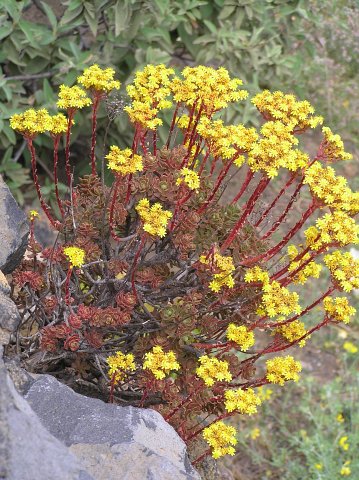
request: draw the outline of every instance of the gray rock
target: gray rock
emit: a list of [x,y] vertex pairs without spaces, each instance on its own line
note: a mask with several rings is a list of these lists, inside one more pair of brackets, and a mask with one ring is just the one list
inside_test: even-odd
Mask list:
[[0,291],[0,345],[5,345],[9,343],[10,335],[15,331],[19,324],[21,320],[19,313],[16,306],[12,300],[5,294]]
[[6,274],[11,273],[17,266],[20,262],[26,249],[29,231],[29,227],[26,216],[17,204],[9,189],[0,175],[0,263],[0,269]]
[[45,429],[36,415],[25,400],[18,394],[6,370],[2,360],[2,352],[0,347],[0,468],[0,478],[10,480],[94,480],[92,476],[86,472],[80,462],[60,441],[55,438]]
[[32,384],[25,397],[49,432],[69,447],[70,451],[77,455],[88,472],[97,480],[200,480],[199,474],[192,467],[186,455],[186,446],[171,426],[164,420],[160,414],[152,410],[118,406],[104,403],[100,400],[79,395],[66,386],[58,382],[54,377],[43,375]]

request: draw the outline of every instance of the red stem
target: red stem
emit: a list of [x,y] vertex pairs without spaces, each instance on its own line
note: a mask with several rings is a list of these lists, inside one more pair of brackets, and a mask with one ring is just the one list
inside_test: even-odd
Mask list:
[[238,201],[241,197],[251,181],[254,175],[254,173],[250,170],[248,170],[245,180],[240,190],[236,196],[232,201],[231,203],[232,205]]
[[168,148],[169,148],[171,139],[175,125],[178,111],[179,109],[180,104],[178,102],[177,104],[173,115],[171,124],[167,141],[166,146]]
[[116,234],[114,230],[114,221],[113,219],[114,215],[114,211],[117,197],[118,191],[120,184],[121,178],[120,176],[116,176],[116,177],[113,194],[110,206],[109,225],[110,229],[110,233],[113,239],[117,241],[121,240],[120,239]]
[[138,301],[137,289],[136,291],[135,280],[135,274],[138,261],[141,252],[146,240],[145,235],[142,235],[139,247],[135,255],[132,266],[131,279],[132,291]]
[[71,109],[69,110],[68,111],[68,119],[66,136],[65,155],[65,167],[68,184],[71,189],[72,180],[71,176],[70,163],[70,138],[72,123],[73,118],[75,111]]
[[101,94],[97,93],[94,93],[94,98],[92,110],[92,128],[91,149],[91,169],[92,175],[96,176],[96,164],[95,155],[96,139],[97,117],[97,112],[98,108],[101,98]]
[[206,451],[192,462],[192,465],[194,465],[201,462],[205,457],[211,454],[211,448],[210,448]]
[[62,218],[64,218],[64,211],[61,200],[60,199],[58,185],[58,174],[57,170],[58,162],[58,149],[60,140],[60,136],[58,135],[53,138],[54,142],[54,146],[53,165],[53,171],[55,187],[55,193],[57,202]]

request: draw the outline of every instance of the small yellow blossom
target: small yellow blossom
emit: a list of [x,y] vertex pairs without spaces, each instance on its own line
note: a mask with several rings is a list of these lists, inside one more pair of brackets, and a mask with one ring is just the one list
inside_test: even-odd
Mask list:
[[247,270],[244,278],[245,282],[249,283],[256,282],[260,282],[264,284],[268,284],[270,279],[269,273],[263,270],[258,266],[253,267]]
[[263,285],[262,290],[263,291],[262,300],[257,312],[258,314],[273,317],[277,315],[282,315],[286,316],[292,313],[300,314],[301,308],[298,302],[299,300],[299,295],[295,292],[291,292],[286,288],[281,286],[279,282],[273,281]]
[[358,351],[358,347],[351,342],[347,341],[348,342],[344,342],[343,347],[343,349],[347,351],[348,353],[353,354],[357,353]]
[[114,145],[110,147],[110,153],[107,154],[105,158],[108,160],[108,168],[117,173],[123,175],[133,174],[138,171],[142,171],[143,169],[142,156],[133,153],[133,151],[129,148],[122,150],[118,147]]
[[356,224],[355,220],[343,211],[338,211],[338,210],[331,213],[327,213],[316,221],[316,226],[309,227],[304,233],[306,240],[306,246],[311,248],[313,250],[318,250],[322,247],[335,242],[342,246],[345,246],[352,243],[355,244],[359,243],[359,225]]
[[81,88],[75,85],[76,86],[69,87],[65,85],[60,85],[60,90],[58,95],[59,99],[57,103],[58,108],[61,108],[67,110],[76,110],[88,106],[92,104],[92,100],[88,97],[85,91]]
[[52,122],[51,117],[46,109],[34,110],[36,109],[29,109],[24,112],[19,114],[14,114],[10,119],[10,124],[11,128],[17,131],[21,134],[27,137],[33,137],[40,133],[47,131],[52,128]]
[[[49,130],[54,136],[62,134],[67,132],[68,124],[68,120],[65,115],[64,115],[60,113],[60,114],[53,115],[51,118],[52,124]],[[72,120],[70,125],[74,125],[74,121]]]
[[63,250],[64,254],[67,256],[70,263],[71,267],[80,267],[84,264],[85,256],[85,251],[82,249],[77,247],[71,246],[67,247],[66,246]]
[[212,455],[215,460],[227,454],[234,456],[235,450],[233,446],[237,444],[236,433],[236,429],[231,426],[227,426],[223,421],[218,421],[207,427],[203,431],[203,437],[206,442],[212,447]]
[[250,347],[254,345],[255,341],[254,333],[251,331],[249,331],[244,325],[238,326],[232,323],[228,325],[227,334],[227,338],[231,341],[237,343],[240,347],[241,351],[247,351]]
[[29,214],[29,218],[32,222],[35,218],[39,217],[39,215],[38,211],[34,210],[30,210]]
[[256,440],[260,435],[261,433],[259,428],[255,428],[251,430],[250,435],[252,440]]
[[228,412],[238,411],[239,413],[251,415],[257,412],[257,406],[261,405],[261,400],[258,395],[255,394],[254,390],[250,388],[246,390],[239,389],[233,390],[228,390],[224,392],[225,400],[225,407]]
[[162,204],[156,203],[150,207],[149,199],[143,199],[138,202],[136,209],[143,223],[143,227],[144,231],[154,236],[164,237],[166,234],[166,228],[169,220],[172,216],[172,212],[163,209]]
[[319,116],[312,116],[315,110],[308,101],[298,101],[294,95],[290,94],[285,94],[280,91],[270,92],[269,90],[265,90],[253,97],[252,102],[263,115],[267,119],[278,120],[289,126],[292,130],[296,129],[300,130],[304,130],[308,128],[313,128],[323,123],[323,118]]
[[344,451],[348,451],[350,446],[350,444],[348,442],[348,436],[343,436],[339,439],[338,444]]
[[333,134],[330,128],[326,127],[322,127],[322,131],[324,135],[324,142],[322,150],[325,157],[329,160],[348,160],[352,159],[352,155],[344,151],[344,144],[341,138],[338,134]]
[[359,288],[359,260],[355,259],[350,252],[341,253],[338,249],[331,254],[326,255],[324,258],[324,262],[329,269],[335,283],[340,285],[341,289],[346,292],[349,292],[356,288]]
[[343,423],[345,421],[344,417],[342,413],[338,413],[336,417],[337,422],[339,423]]
[[[275,332],[283,336],[289,342],[293,342],[297,340],[306,334],[306,329],[304,323],[298,320],[295,320],[291,322],[278,327],[275,330]],[[299,342],[299,346],[302,347],[304,346],[306,342],[304,338]]]
[[203,264],[210,265],[212,269],[216,272],[213,276],[213,280],[209,284],[209,288],[213,291],[217,293],[223,286],[227,286],[229,288],[234,288],[234,279],[232,273],[235,269],[233,262],[233,258],[229,256],[223,256],[216,252],[208,257],[208,258],[204,255],[200,256],[200,262]]
[[340,471],[340,474],[343,476],[347,476],[351,475],[351,470],[349,466],[351,462],[350,461],[346,461],[343,465]]
[[266,360],[267,370],[266,377],[270,383],[277,383],[283,386],[285,381],[294,380],[295,382],[299,380],[299,376],[298,374],[302,368],[300,362],[294,360],[294,358],[290,356],[283,357],[276,357],[272,359]]
[[200,366],[196,369],[196,373],[198,377],[202,379],[206,385],[210,387],[214,385],[215,381],[224,381],[229,382],[232,380],[232,376],[229,370],[229,366],[228,362],[219,360],[216,358],[211,358],[206,355],[202,355],[199,359]]
[[88,68],[85,69],[82,75],[77,78],[78,83],[82,84],[86,89],[95,90],[99,92],[103,92],[107,93],[114,89],[119,89],[121,85],[119,81],[114,81],[115,70],[111,68],[101,69],[96,63]]
[[154,346],[151,351],[145,354],[145,360],[143,364],[143,369],[147,369],[152,372],[156,379],[161,380],[165,378],[173,370],[179,370],[180,366],[176,358],[176,354],[172,351],[164,352],[161,346]]
[[323,469],[323,465],[321,463],[317,463],[313,466],[318,470],[322,470]]
[[309,253],[305,254],[298,262],[293,260],[299,255],[299,251],[295,245],[289,245],[287,251],[288,249],[288,257],[292,260],[288,268],[288,272],[293,272],[298,269],[299,269],[293,278],[293,283],[298,284],[305,284],[307,280],[311,277],[315,278],[319,278],[323,266],[313,261],[307,263],[304,267],[300,268],[310,257]]
[[198,174],[193,170],[190,169],[186,167],[185,167],[180,170],[180,175],[176,182],[176,185],[180,185],[181,183],[185,183],[190,190],[198,190],[200,185],[200,178]]
[[114,384],[116,384],[120,381],[124,380],[126,377],[128,372],[136,370],[134,359],[134,354],[124,354],[118,350],[115,355],[109,356],[106,361],[109,366],[108,374],[111,379],[113,379]]
[[350,317],[355,315],[356,309],[349,305],[349,300],[345,297],[338,297],[334,298],[330,297],[326,297],[323,301],[323,305],[325,310],[330,318],[335,321],[341,321],[347,324],[350,322]]

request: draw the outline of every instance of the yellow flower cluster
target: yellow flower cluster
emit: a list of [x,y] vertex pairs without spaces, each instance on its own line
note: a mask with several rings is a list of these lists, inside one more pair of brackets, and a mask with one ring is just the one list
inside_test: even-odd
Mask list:
[[347,184],[347,180],[341,176],[337,176],[335,170],[331,167],[323,167],[319,162],[315,162],[312,166],[307,169],[304,178],[304,184],[308,184],[311,190],[312,194],[322,201],[326,205],[333,208],[346,211],[355,214],[359,212],[359,197],[357,193],[353,193]]
[[310,247],[313,250],[317,250],[326,245],[328,245],[334,242],[344,246],[352,243],[355,244],[359,243],[359,225],[356,225],[355,220],[342,211],[335,211],[332,213],[327,213],[316,221],[316,226],[311,226],[304,232],[306,239],[306,246]]
[[66,247],[62,250],[67,257],[70,263],[71,267],[80,267],[84,264],[85,256],[85,251],[82,249],[77,247],[72,246]]
[[292,313],[300,314],[301,308],[298,302],[299,300],[299,295],[295,292],[291,292],[286,288],[281,286],[279,282],[274,281],[267,284],[264,284],[262,288],[263,293],[261,303],[257,311],[258,314],[273,317],[277,315],[282,315],[287,316]]
[[348,451],[350,446],[350,444],[348,442],[348,436],[343,436],[339,439],[338,443],[341,448],[345,451]]
[[196,105],[197,111],[201,108],[206,115],[210,117],[217,111],[228,106],[229,102],[244,100],[248,95],[247,91],[238,89],[243,82],[239,79],[231,79],[227,70],[222,67],[215,69],[211,67],[201,66],[196,67],[185,67],[182,72],[183,79],[176,77],[172,80],[171,89],[176,102],[182,102],[188,106]]
[[298,145],[298,140],[291,132],[291,128],[279,121],[271,121],[265,123],[261,129],[262,138],[257,141],[252,147],[248,154],[248,164],[253,172],[262,171],[270,178],[277,176],[279,168],[283,167],[293,171],[303,168],[307,165],[309,159],[308,155],[297,149],[292,149],[293,145]]
[[239,413],[251,415],[257,412],[257,406],[261,405],[261,399],[255,394],[254,390],[250,388],[246,390],[239,389],[235,390],[229,390],[225,391],[225,407],[228,412],[238,411]]
[[350,252],[341,253],[338,249],[332,253],[325,256],[324,261],[334,279],[340,286],[345,292],[350,292],[355,288],[359,288],[359,260],[354,259]]
[[334,298],[330,297],[326,297],[323,301],[323,306],[329,317],[333,320],[347,324],[350,322],[350,317],[354,316],[356,312],[355,308],[349,305],[349,300],[345,297],[338,297]]
[[[307,333],[304,323],[298,320],[295,320],[291,322],[278,327],[275,330],[275,332],[281,335],[290,342],[297,340]],[[299,347],[303,347],[307,341],[304,339],[299,342]]]
[[186,167],[185,167],[180,170],[180,175],[176,182],[176,185],[179,185],[184,182],[190,190],[198,190],[200,186],[200,178],[198,174],[193,170],[190,169]]
[[213,280],[209,284],[210,289],[215,292],[219,292],[222,287],[226,286],[229,288],[233,288],[234,284],[234,279],[232,273],[235,269],[233,262],[233,258],[229,256],[227,257],[223,256],[216,252],[211,258],[207,258],[204,255],[200,257],[200,262],[203,264],[212,264],[212,257],[213,259],[213,265],[216,270],[219,270],[219,272],[213,275]]
[[134,360],[134,354],[124,354],[118,350],[115,355],[109,356],[106,361],[109,366],[108,374],[111,379],[113,379],[114,385],[121,381],[127,376],[127,372],[134,371],[136,368]]
[[[239,150],[242,152],[248,152],[252,147],[258,138],[258,134],[254,128],[245,128],[242,124],[225,126],[222,120],[215,120],[213,121],[203,115],[197,126],[197,132],[206,140],[213,157],[220,157],[223,159],[231,159]],[[235,163],[238,167],[245,162],[244,156],[240,155],[235,161]]]
[[231,341],[237,343],[240,347],[242,351],[247,351],[250,347],[254,345],[255,341],[254,333],[251,331],[249,331],[244,325],[238,326],[232,323],[228,325],[227,334],[227,338]]
[[344,148],[344,144],[341,138],[338,134],[334,134],[329,127],[323,127],[322,131],[324,135],[324,143],[322,148],[322,152],[325,157],[329,160],[348,160],[352,159],[352,154],[345,152]]
[[69,87],[65,85],[60,85],[60,90],[58,95],[59,99],[57,103],[58,108],[69,110],[76,110],[88,106],[92,104],[92,100],[88,97],[85,91],[81,88],[75,85],[76,86]]
[[114,89],[119,89],[121,85],[119,81],[114,81],[115,70],[111,68],[101,69],[96,63],[90,67],[85,69],[82,75],[77,78],[77,82],[83,85],[86,89],[98,91],[107,93]]
[[[64,115],[60,113],[55,115],[51,116],[52,123],[51,127],[49,129],[50,133],[51,133],[56,136],[66,132],[68,127],[68,120],[65,115]],[[73,125],[75,121],[71,120],[71,125]]]
[[35,218],[39,217],[39,213],[35,210],[30,210],[29,214],[28,214],[29,216],[29,218],[32,222]]
[[22,113],[18,114],[14,114],[10,119],[10,124],[11,128],[17,131],[23,135],[27,137],[33,137],[38,134],[47,131],[52,128],[52,118],[46,109],[34,110],[36,109],[29,109]]
[[236,435],[236,429],[231,426],[227,426],[223,421],[218,421],[207,427],[203,431],[203,437],[208,444],[212,447],[212,455],[215,460],[227,454],[231,455],[235,455],[235,448],[232,446],[237,444]]
[[320,116],[312,116],[315,110],[308,101],[298,101],[294,95],[290,94],[285,94],[280,91],[271,92],[265,89],[264,91],[256,95],[252,100],[252,102],[263,115],[267,119],[278,120],[287,125],[293,130],[296,128],[302,130],[309,128],[314,128],[323,123],[323,118]]
[[142,171],[143,169],[142,156],[133,153],[133,151],[129,148],[122,150],[116,146],[110,146],[110,152],[105,157],[108,161],[108,168],[117,173],[123,175],[133,174],[138,171]]
[[228,362],[219,360],[216,358],[211,358],[206,355],[202,355],[199,359],[200,366],[196,370],[197,376],[203,380],[205,384],[209,387],[214,385],[215,381],[224,381],[229,382],[232,380],[232,376],[229,370],[229,366]]
[[170,77],[174,74],[174,70],[162,64],[158,65],[147,65],[142,71],[136,72],[135,78],[132,85],[127,86],[127,93],[132,99],[132,103],[124,109],[127,112],[132,123],[141,125],[144,128],[153,130],[162,124],[162,120],[156,117],[159,111],[168,108],[172,107],[172,102],[166,98],[171,94],[170,86],[171,82]]
[[164,237],[166,234],[166,228],[169,220],[172,216],[172,212],[163,209],[162,204],[156,203],[150,207],[149,199],[141,199],[135,208],[139,215],[143,223],[143,227],[144,231],[154,236]]
[[283,386],[285,382],[291,380],[298,381],[299,377],[298,373],[301,372],[302,368],[300,362],[294,360],[294,358],[290,356],[283,357],[276,357],[272,359],[266,360],[267,370],[266,377],[270,383],[277,383]]
[[145,360],[143,364],[143,369],[147,369],[152,372],[156,379],[161,380],[165,378],[171,371],[180,369],[180,365],[177,361],[175,353],[172,351],[164,352],[161,346],[156,346],[152,348],[152,351],[145,354]]
[[268,284],[270,280],[270,278],[269,273],[263,270],[258,266],[253,267],[247,270],[244,278],[245,282],[249,283],[256,282],[260,282],[264,284]]
[[[312,261],[307,264],[300,270],[296,274],[293,279],[293,283],[298,284],[305,284],[309,277],[319,278],[323,266],[313,261]],[[306,253],[299,261],[293,261],[289,264],[288,271],[293,272],[302,265],[310,258],[310,253]],[[295,245],[289,245],[288,248],[288,255],[292,261],[299,253],[299,251]]]
[[351,474],[351,470],[349,466],[351,462],[352,461],[345,461],[342,467],[341,466],[340,474],[343,476],[350,476]]

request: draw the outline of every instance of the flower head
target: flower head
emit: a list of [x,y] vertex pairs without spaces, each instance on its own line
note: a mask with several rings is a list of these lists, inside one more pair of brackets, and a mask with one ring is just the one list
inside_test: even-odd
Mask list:
[[68,246],[70,247],[66,247],[62,250],[67,257],[70,263],[71,267],[80,267],[84,264],[85,256],[85,252],[83,249],[73,246]]
[[233,446],[237,444],[236,435],[236,429],[231,426],[227,426],[223,421],[218,421],[207,427],[203,431],[203,437],[206,441],[212,448],[212,454],[213,458],[217,459],[227,454],[231,455],[235,455],[235,450]]
[[50,130],[52,126],[52,122],[51,117],[46,109],[34,110],[36,109],[29,109],[22,113],[18,114],[14,114],[10,119],[10,124],[11,128],[17,131],[23,135],[27,137],[33,137],[40,133]]
[[198,190],[200,185],[200,180],[199,176],[195,171],[190,169],[186,167],[185,167],[180,170],[180,175],[176,182],[176,185],[180,185],[181,183],[185,183],[187,187],[191,190]]
[[340,471],[340,474],[343,476],[347,476],[351,475],[351,470],[349,466],[351,462],[350,461],[346,461],[343,465]]
[[124,354],[118,350],[115,355],[109,356],[106,361],[109,366],[108,374],[111,379],[113,379],[114,385],[121,381],[127,376],[127,372],[134,371],[136,368],[133,354]]
[[152,348],[152,351],[145,354],[145,360],[143,364],[143,369],[147,369],[152,372],[156,379],[161,380],[165,378],[173,370],[179,370],[180,366],[176,359],[176,355],[173,351],[169,351],[165,353],[161,346],[156,346]]
[[327,213],[316,221],[316,226],[309,227],[304,233],[306,240],[306,246],[310,247],[313,250],[319,250],[322,246],[329,245],[332,243],[337,243],[342,246],[344,246],[352,243],[355,244],[359,243],[359,225],[356,224],[355,220],[343,211],[336,210],[332,213]]
[[100,92],[108,93],[110,91],[114,89],[119,89],[121,85],[119,81],[114,80],[115,70],[111,68],[102,69],[96,64],[95,64],[85,69],[82,75],[77,78],[78,83],[82,84],[86,89],[94,90]]
[[[299,339],[305,335],[307,331],[306,330],[304,323],[298,320],[295,320],[291,322],[278,327],[275,330],[275,332],[281,335],[290,342],[293,342]],[[299,346],[302,347],[306,344],[305,339],[303,339],[299,342]]]
[[216,358],[211,358],[206,355],[202,355],[199,359],[200,366],[196,369],[196,373],[198,377],[202,379],[207,386],[213,386],[216,381],[224,381],[229,382],[232,380],[232,376],[229,370],[229,366],[228,362],[219,360]]
[[267,370],[266,377],[270,383],[277,383],[283,386],[285,382],[291,380],[298,381],[299,377],[298,373],[300,372],[302,368],[300,362],[294,360],[294,358],[290,356],[283,357],[276,357],[272,359],[266,360]]
[[349,446],[348,440],[348,436],[343,436],[339,439],[338,443],[341,448],[345,451],[349,450],[350,444]]
[[352,159],[352,155],[344,151],[344,144],[341,138],[338,134],[334,134],[329,127],[323,127],[322,130],[324,136],[324,140],[322,148],[322,152],[325,157],[329,160],[333,161],[338,160],[348,160]]
[[254,345],[255,341],[254,334],[253,332],[248,330],[244,325],[238,326],[232,323],[228,325],[227,334],[227,338],[231,341],[237,343],[240,347],[241,351],[247,351],[250,347]]
[[323,301],[323,305],[325,310],[328,315],[332,320],[342,322],[346,324],[350,322],[350,317],[355,315],[356,309],[349,305],[349,300],[345,297],[338,297],[334,298],[330,297],[326,297]]
[[[49,130],[54,136],[59,135],[66,133],[68,126],[68,120],[65,115],[64,115],[60,113],[59,114],[53,115],[51,118],[52,124]],[[71,121],[71,125],[74,125],[74,121],[72,119]]]
[[343,291],[349,292],[356,288],[359,288],[359,260],[354,259],[354,258],[350,252],[341,253],[338,249],[331,254],[324,256],[324,262],[328,268],[333,278],[333,281],[340,286]]
[[133,151],[129,148],[122,150],[116,146],[110,146],[110,152],[105,157],[108,161],[108,168],[113,171],[119,174],[124,175],[132,174],[138,171],[142,171],[143,169],[142,156],[133,153]]
[[261,405],[261,399],[255,394],[254,390],[250,388],[246,390],[239,389],[233,390],[229,390],[225,391],[225,407],[228,412],[238,411],[239,413],[251,415],[257,412],[257,406]]
[[357,353],[358,351],[358,347],[351,342],[347,341],[343,343],[343,349],[347,351],[348,353],[353,354]]
[[286,316],[292,313],[300,314],[301,308],[299,304],[299,295],[295,292],[291,292],[286,288],[281,286],[279,282],[273,281],[263,285],[262,289],[263,293],[261,303],[258,309],[258,314],[264,315],[269,317],[273,317],[277,315],[282,315]]
[[36,218],[40,216],[39,215],[38,211],[34,210],[30,210],[29,215],[28,213],[30,221],[32,221]]
[[60,90],[58,95],[59,99],[57,103],[58,108],[61,108],[67,110],[75,110],[83,108],[83,107],[91,105],[92,101],[87,95],[85,91],[81,88],[75,85],[76,86],[69,87],[65,85],[60,85]]
[[136,209],[143,223],[143,227],[144,231],[154,236],[164,237],[166,234],[166,228],[169,220],[172,216],[172,212],[163,209],[162,204],[156,203],[150,207],[149,199],[143,199],[138,202]]
[[209,265],[214,272],[213,279],[209,284],[210,289],[215,292],[219,292],[221,288],[225,286],[229,288],[234,288],[234,279],[232,273],[235,269],[233,262],[233,258],[229,256],[223,256],[216,252],[212,255],[207,256],[203,255],[200,257],[200,261],[202,264]]

